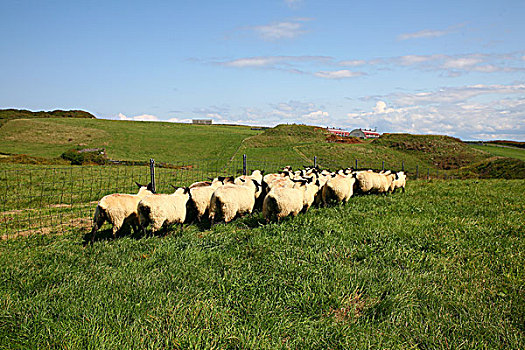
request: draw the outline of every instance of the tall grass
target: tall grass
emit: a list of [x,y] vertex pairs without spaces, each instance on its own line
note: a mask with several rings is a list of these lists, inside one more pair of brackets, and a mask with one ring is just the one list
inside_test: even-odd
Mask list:
[[35,236],[0,242],[0,347],[11,348],[317,348],[486,348],[519,349],[525,347],[525,247],[523,214],[525,207],[524,180],[455,180],[410,182],[405,194],[354,197],[346,206],[317,209],[279,224],[261,225],[261,217],[256,215],[205,230],[190,225],[181,234],[176,229],[164,238],[103,240],[83,249],[80,231],[61,236]]

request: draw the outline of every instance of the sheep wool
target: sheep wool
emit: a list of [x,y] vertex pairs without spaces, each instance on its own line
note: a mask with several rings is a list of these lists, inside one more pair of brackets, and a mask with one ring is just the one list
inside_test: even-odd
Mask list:
[[323,187],[322,190],[322,199],[325,206],[331,203],[339,203],[341,202],[346,203],[350,198],[353,194],[353,190],[356,179],[351,175],[340,174],[336,174],[334,177],[330,177]]
[[205,215],[209,212],[211,199],[214,192],[218,187],[222,186],[222,182],[218,181],[213,181],[210,185],[190,188],[191,197],[191,201],[194,207],[196,212],[195,214],[198,221],[200,222]]
[[144,186],[137,183],[139,187],[138,193],[134,195],[130,194],[120,194],[118,193],[105,196],[100,200],[95,210],[93,221],[93,225],[91,233],[91,240],[94,241],[95,235],[99,228],[107,221],[113,225],[112,229],[113,237],[115,238],[118,231],[126,224],[130,224],[133,228],[134,232],[138,233],[139,216],[138,218],[137,206],[141,199],[154,193],[151,190],[151,184]]
[[304,193],[306,189],[304,185],[296,187],[278,187],[273,189],[268,193],[263,202],[263,208],[262,213],[266,220],[267,221],[274,220],[279,221],[288,216],[296,216],[303,210],[304,204]]
[[396,176],[395,174],[381,174],[375,173],[371,171],[361,171],[356,173],[357,187],[361,193],[387,193],[392,191],[393,189],[392,183]]
[[406,180],[406,174],[402,171],[396,173],[396,177],[393,182],[393,191],[395,191],[399,188],[401,188],[403,193],[405,192]]
[[222,186],[216,189],[211,197],[209,215],[212,224],[222,220],[227,223],[234,219],[237,215],[241,216],[247,214],[251,214],[255,205],[257,193],[260,193],[260,184],[255,180],[243,182],[241,185],[230,184]]
[[152,234],[163,227],[167,227],[174,224],[180,224],[182,226],[186,217],[186,204],[190,197],[190,192],[189,188],[179,188],[172,194],[154,194],[144,197],[138,204],[139,221],[143,231],[150,223],[152,226]]

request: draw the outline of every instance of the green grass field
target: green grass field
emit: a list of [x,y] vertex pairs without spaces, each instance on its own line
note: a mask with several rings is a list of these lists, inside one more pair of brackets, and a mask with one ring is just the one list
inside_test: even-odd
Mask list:
[[79,145],[86,148],[100,147],[105,148],[110,159],[146,161],[153,157],[157,162],[169,162],[173,163],[190,160],[214,158],[225,162],[230,159],[245,138],[261,133],[244,126],[230,126],[216,125],[212,126],[170,123],[164,122],[139,122],[106,120],[98,119],[52,118],[48,119],[18,119],[10,121],[0,128],[0,152],[11,154],[23,154],[34,156],[52,158],[58,157],[65,151]]
[[525,149],[521,148],[504,146],[500,146],[488,144],[483,145],[471,144],[469,146],[473,148],[487,152],[495,156],[507,157],[512,158],[521,159],[519,160],[525,161]]
[[523,217],[525,207],[525,180],[451,180],[447,181],[414,181],[409,183],[405,194],[354,197],[346,206],[316,209],[280,224],[261,225],[260,214],[206,230],[190,225],[181,234],[176,230],[162,238],[102,240],[83,248],[83,232],[75,231],[62,235],[39,235],[0,242],[0,348],[181,348],[328,349],[380,348],[525,349],[525,224]]
[[[23,154],[44,159],[33,159],[35,163],[46,163],[45,159],[56,159],[65,151],[76,147],[93,148],[105,148],[109,158],[119,160],[146,161],[153,157],[157,162],[178,163],[212,158],[225,165],[230,159],[241,160],[244,153],[253,161],[272,162],[276,164],[312,165],[314,156],[318,157],[319,164],[334,168],[354,165],[357,158],[360,166],[375,169],[381,168],[383,160],[387,168],[400,169],[403,162],[407,168],[415,169],[416,165],[423,169],[455,169],[489,157],[492,154],[469,147],[458,140],[444,136],[396,134],[386,134],[378,140],[354,144],[327,142],[327,134],[322,129],[301,125],[282,125],[263,131],[255,131],[245,126],[231,126],[217,125],[205,126],[186,124],[151,122],[139,122],[73,118],[33,118],[9,120],[0,130],[0,153]],[[19,161],[15,158],[5,159],[1,161]]]

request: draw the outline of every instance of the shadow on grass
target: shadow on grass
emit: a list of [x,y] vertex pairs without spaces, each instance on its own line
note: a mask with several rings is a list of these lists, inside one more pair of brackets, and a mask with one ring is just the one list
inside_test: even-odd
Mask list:
[[146,232],[135,232],[129,227],[124,227],[119,231],[117,233],[116,237],[114,238],[112,233],[112,229],[110,228],[103,230],[99,230],[95,235],[94,239],[92,241],[92,236],[90,232],[85,233],[83,237],[83,246],[85,247],[93,243],[103,241],[110,241],[121,238],[126,237],[137,240],[150,237],[163,237],[168,235],[172,235],[176,237],[182,236],[182,230],[177,226],[173,226],[169,227],[163,227],[158,231],[152,234],[151,230],[146,230]]

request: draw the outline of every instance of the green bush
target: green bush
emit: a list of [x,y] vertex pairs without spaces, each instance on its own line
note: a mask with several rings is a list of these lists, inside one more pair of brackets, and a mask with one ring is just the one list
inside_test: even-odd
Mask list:
[[86,152],[81,152],[81,149],[77,148],[75,149],[71,149],[61,154],[61,158],[71,162],[71,166],[72,165],[95,164],[102,165],[107,163],[107,160],[104,155],[100,154],[98,151]]

